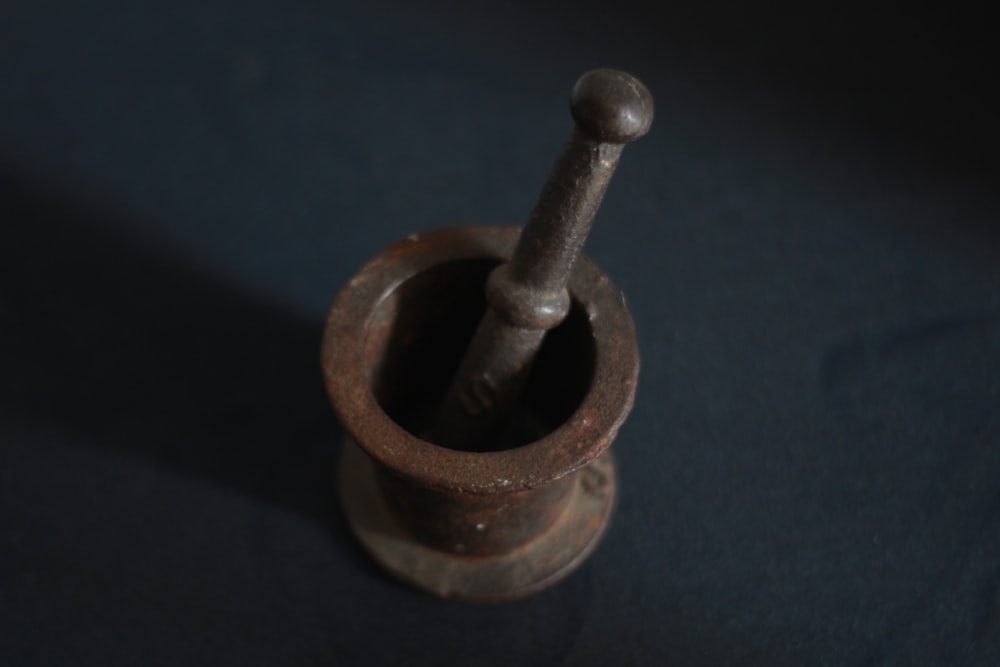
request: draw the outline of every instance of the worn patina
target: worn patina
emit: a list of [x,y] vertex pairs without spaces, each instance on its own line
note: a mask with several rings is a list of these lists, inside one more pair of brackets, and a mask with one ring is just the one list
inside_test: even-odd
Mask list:
[[604,69],[586,73],[573,88],[570,107],[576,124],[525,227],[461,227],[414,235],[395,244],[368,262],[341,291],[329,315],[321,352],[324,375],[333,406],[348,434],[340,475],[341,497],[352,528],[368,551],[397,578],[439,595],[485,602],[527,595],[564,577],[591,552],[607,525],[615,497],[615,471],[609,448],[633,403],[639,363],[634,326],[619,289],[580,251],[625,144],[646,134],[652,121],[653,101],[643,85],[626,73]]

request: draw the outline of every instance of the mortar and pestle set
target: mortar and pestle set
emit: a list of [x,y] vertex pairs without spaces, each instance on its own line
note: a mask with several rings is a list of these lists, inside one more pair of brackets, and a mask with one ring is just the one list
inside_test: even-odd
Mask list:
[[625,144],[646,135],[653,117],[653,99],[643,84],[626,73],[602,68],[583,75],[572,89],[570,108],[576,124],[525,227],[457,227],[416,234],[395,243],[366,263],[340,292],[329,314],[322,344],[322,371],[333,407],[347,433],[339,475],[341,501],[351,527],[366,550],[394,577],[439,596],[478,601],[498,601],[526,596],[562,579],[590,554],[606,529],[617,495],[615,465],[609,447],[633,405],[639,364],[635,329],[621,292],[581,250]]

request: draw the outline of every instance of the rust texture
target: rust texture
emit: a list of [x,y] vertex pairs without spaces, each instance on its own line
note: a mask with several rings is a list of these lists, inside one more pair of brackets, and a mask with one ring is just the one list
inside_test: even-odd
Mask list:
[[488,602],[527,595],[564,577],[590,553],[605,530],[614,504],[616,479],[609,446],[632,407],[639,364],[634,326],[618,288],[580,251],[624,144],[646,133],[652,117],[652,101],[643,85],[625,73],[599,69],[582,77],[572,92],[571,110],[577,124],[524,230],[516,227],[459,227],[410,236],[371,259],[340,292],[329,315],[323,341],[322,366],[332,404],[347,433],[340,473],[340,493],[348,520],[362,544],[389,572],[408,583],[441,596]]
[[475,334],[445,398],[432,433],[435,441],[449,447],[486,449],[496,446],[514,411],[523,386],[545,333],[561,323],[569,312],[570,298],[566,285],[571,270],[583,246],[625,144],[646,135],[654,115],[652,97],[642,84],[624,72],[604,68],[587,73],[576,83],[571,95],[570,110],[577,124],[554,167],[509,262],[492,271],[485,288],[489,308]]

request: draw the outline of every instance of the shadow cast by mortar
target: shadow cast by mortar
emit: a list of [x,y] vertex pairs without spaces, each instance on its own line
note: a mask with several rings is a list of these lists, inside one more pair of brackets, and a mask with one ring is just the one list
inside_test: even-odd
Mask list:
[[0,167],[0,217],[4,224],[7,254],[0,266],[0,358],[5,380],[0,385],[0,414],[8,419],[53,425],[92,443],[202,480],[318,521],[365,563],[335,504],[335,476],[341,432],[327,403],[318,368],[319,322],[307,321],[244,292],[211,271],[168,249],[170,244],[135,232],[141,227],[118,212],[52,190],[8,168]]

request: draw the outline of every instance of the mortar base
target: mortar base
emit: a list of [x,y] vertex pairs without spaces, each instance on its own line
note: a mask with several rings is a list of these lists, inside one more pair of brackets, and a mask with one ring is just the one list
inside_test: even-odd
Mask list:
[[437,550],[416,541],[409,530],[392,514],[378,489],[375,464],[350,438],[346,438],[343,447],[339,479],[342,505],[353,531],[366,550],[395,577],[407,584],[441,597],[481,602],[498,602],[527,596],[555,583],[577,568],[595,548],[607,527],[616,498],[616,471],[610,449],[578,472],[575,487],[563,515],[540,536],[508,553],[495,556],[466,556]]

